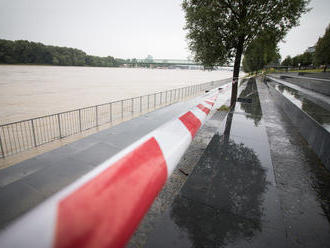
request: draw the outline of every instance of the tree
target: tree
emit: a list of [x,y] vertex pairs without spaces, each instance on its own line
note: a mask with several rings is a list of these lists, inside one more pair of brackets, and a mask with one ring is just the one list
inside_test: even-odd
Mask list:
[[278,42],[276,33],[269,31],[262,34],[249,44],[244,54],[243,62],[242,63],[244,72],[256,72],[261,69],[263,69],[265,65],[272,64],[279,64],[280,55],[277,45]]
[[292,60],[291,56],[288,56],[282,61],[281,65],[286,66],[292,66]]
[[72,48],[52,46],[48,46],[41,43],[29,42],[30,41],[21,40],[13,41],[0,39],[0,63],[11,64],[45,64],[56,65],[79,66],[96,66],[113,67],[117,67],[122,64],[126,63],[126,60],[120,59],[116,59],[111,56],[103,57],[91,56],[80,50]]
[[148,55],[145,59],[144,61],[147,63],[152,63],[153,61],[153,57],[150,55]]
[[280,38],[284,37],[288,30],[294,26],[298,25],[298,19],[304,12],[308,11],[307,6],[310,0],[216,0],[184,0],[182,6],[185,12],[187,36],[189,43],[189,47],[192,51],[196,60],[207,66],[212,66],[219,65],[234,60],[233,82],[231,104],[236,101],[237,93],[237,84],[239,73],[242,54],[251,41],[253,40],[266,30],[275,30]]
[[314,56],[314,61],[316,65],[324,65],[324,72],[326,71],[328,63],[329,65],[330,63],[330,25],[327,26],[324,36],[320,38],[319,39],[316,45]]
[[295,56],[292,59],[289,55],[282,63],[282,65],[290,66],[299,67],[299,69],[303,66],[311,66],[313,62],[313,56],[311,52],[304,52],[303,54],[299,54]]
[[312,59],[312,53],[310,52],[304,52],[301,56],[301,65],[306,66],[311,66],[313,62]]

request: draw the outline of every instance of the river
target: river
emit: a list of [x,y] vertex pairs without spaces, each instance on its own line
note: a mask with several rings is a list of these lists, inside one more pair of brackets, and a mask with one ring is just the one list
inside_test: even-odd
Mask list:
[[12,122],[74,109],[147,94],[181,87],[213,81],[231,77],[232,72],[228,71],[207,71],[197,70],[163,69],[125,68],[74,67],[46,66],[8,65],[0,65],[0,124]]

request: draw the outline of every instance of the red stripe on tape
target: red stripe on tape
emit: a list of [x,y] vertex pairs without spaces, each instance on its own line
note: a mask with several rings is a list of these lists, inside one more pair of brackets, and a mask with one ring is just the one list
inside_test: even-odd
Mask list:
[[186,127],[191,133],[193,139],[200,126],[201,126],[201,121],[190,111],[187,112],[187,113],[183,115],[179,118]]
[[64,199],[59,203],[57,217],[55,247],[123,247],[132,234],[164,184],[167,178],[167,166],[161,150],[156,140],[151,138],[107,169]]
[[206,107],[201,104],[197,105],[197,107],[208,115],[210,111],[210,109]]
[[215,104],[213,102],[206,100],[205,102],[210,105],[213,106]]

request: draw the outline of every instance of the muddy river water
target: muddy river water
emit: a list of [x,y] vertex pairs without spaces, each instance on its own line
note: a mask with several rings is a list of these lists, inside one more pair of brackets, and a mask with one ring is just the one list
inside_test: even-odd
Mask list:
[[197,84],[218,80],[231,77],[232,72],[228,71],[204,71],[200,70],[162,69],[124,68],[69,67],[45,66],[5,65],[0,65],[0,124],[12,122],[74,109],[147,94]]

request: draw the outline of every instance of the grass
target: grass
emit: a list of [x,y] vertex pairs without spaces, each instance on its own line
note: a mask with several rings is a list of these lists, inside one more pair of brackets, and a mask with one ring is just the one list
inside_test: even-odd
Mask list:
[[216,110],[221,111],[223,111],[228,112],[230,109],[230,107],[226,105],[222,105],[221,107]]
[[[319,73],[323,72],[323,69],[321,68],[317,69],[308,69],[294,70],[290,70],[287,72],[304,72],[315,73]],[[267,74],[277,72],[281,72],[285,73],[287,71],[283,70],[269,69],[266,70],[261,73],[263,74]],[[330,72],[330,68],[327,68],[326,72]]]

